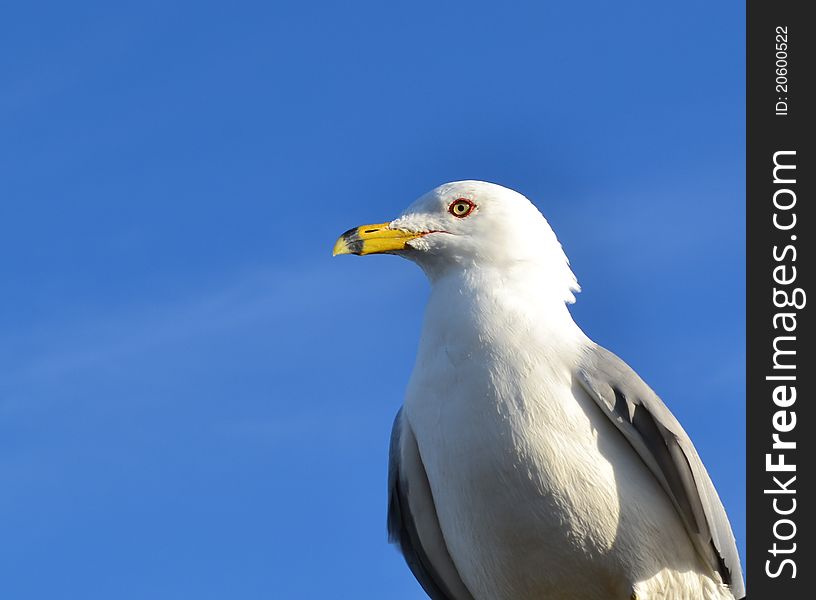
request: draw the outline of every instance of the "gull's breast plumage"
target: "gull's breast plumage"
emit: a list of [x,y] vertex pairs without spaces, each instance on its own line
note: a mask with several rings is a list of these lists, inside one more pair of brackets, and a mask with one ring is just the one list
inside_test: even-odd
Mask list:
[[631,446],[573,377],[585,346],[591,343],[572,321],[541,315],[541,311],[560,308],[528,305],[528,299],[503,292],[501,285],[472,286],[470,282],[455,279],[434,283],[416,364],[405,402],[405,419],[414,434],[430,486],[442,534],[455,567],[474,599],[513,600],[546,598],[629,599],[635,591],[644,600],[672,578],[693,578],[684,588],[703,592],[706,583],[696,574],[701,563],[672,504]]

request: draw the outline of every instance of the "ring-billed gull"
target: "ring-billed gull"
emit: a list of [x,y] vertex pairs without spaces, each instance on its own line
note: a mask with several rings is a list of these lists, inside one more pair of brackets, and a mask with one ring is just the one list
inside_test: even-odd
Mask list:
[[400,217],[388,223],[353,228],[338,239],[334,254],[394,253],[414,261],[424,270],[432,284],[416,361],[403,406],[395,420],[390,453],[388,530],[419,582],[433,600],[647,599],[728,599],[744,597],[744,584],[734,537],[722,503],[689,437],[662,401],[624,361],[591,341],[574,322],[567,308],[579,288],[564,252],[545,218],[527,198],[507,188],[477,180],[444,184],[415,201]]

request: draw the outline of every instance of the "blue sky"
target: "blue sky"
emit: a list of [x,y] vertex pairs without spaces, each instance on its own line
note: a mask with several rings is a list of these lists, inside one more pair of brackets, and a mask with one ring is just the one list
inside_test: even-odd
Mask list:
[[[668,2],[485,3],[74,3],[34,2],[3,6],[0,25],[0,597],[12,599],[338,598],[407,600],[424,597],[396,551],[385,543],[385,472],[389,430],[411,368],[428,287],[417,267],[393,257],[330,258],[336,236],[353,225],[390,219],[421,193],[444,181],[473,178],[499,182],[529,195],[551,221],[584,288],[572,312],[587,334],[626,359],[661,395],[689,431],[721,492],[744,557],[744,3]],[[366,344],[366,331],[402,328],[387,349]]]

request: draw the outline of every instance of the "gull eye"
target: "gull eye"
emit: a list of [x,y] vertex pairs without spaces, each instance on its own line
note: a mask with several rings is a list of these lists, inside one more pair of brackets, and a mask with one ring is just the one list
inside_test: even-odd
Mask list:
[[453,216],[460,218],[467,217],[472,212],[476,205],[468,199],[460,198],[451,203],[448,210]]

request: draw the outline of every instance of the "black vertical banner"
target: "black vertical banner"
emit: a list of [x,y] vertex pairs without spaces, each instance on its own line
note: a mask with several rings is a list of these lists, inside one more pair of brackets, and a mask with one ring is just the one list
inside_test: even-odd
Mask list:
[[816,161],[812,112],[816,109],[813,85],[816,74],[816,22],[805,17],[806,2],[747,1],[747,213],[747,551],[746,582],[750,600],[774,600],[784,598],[812,598],[816,568],[813,551],[816,540],[813,529],[816,445],[815,389],[816,367],[811,349],[815,343],[811,303],[816,303],[813,274],[816,257],[813,240],[816,229],[812,205],[816,200]]

